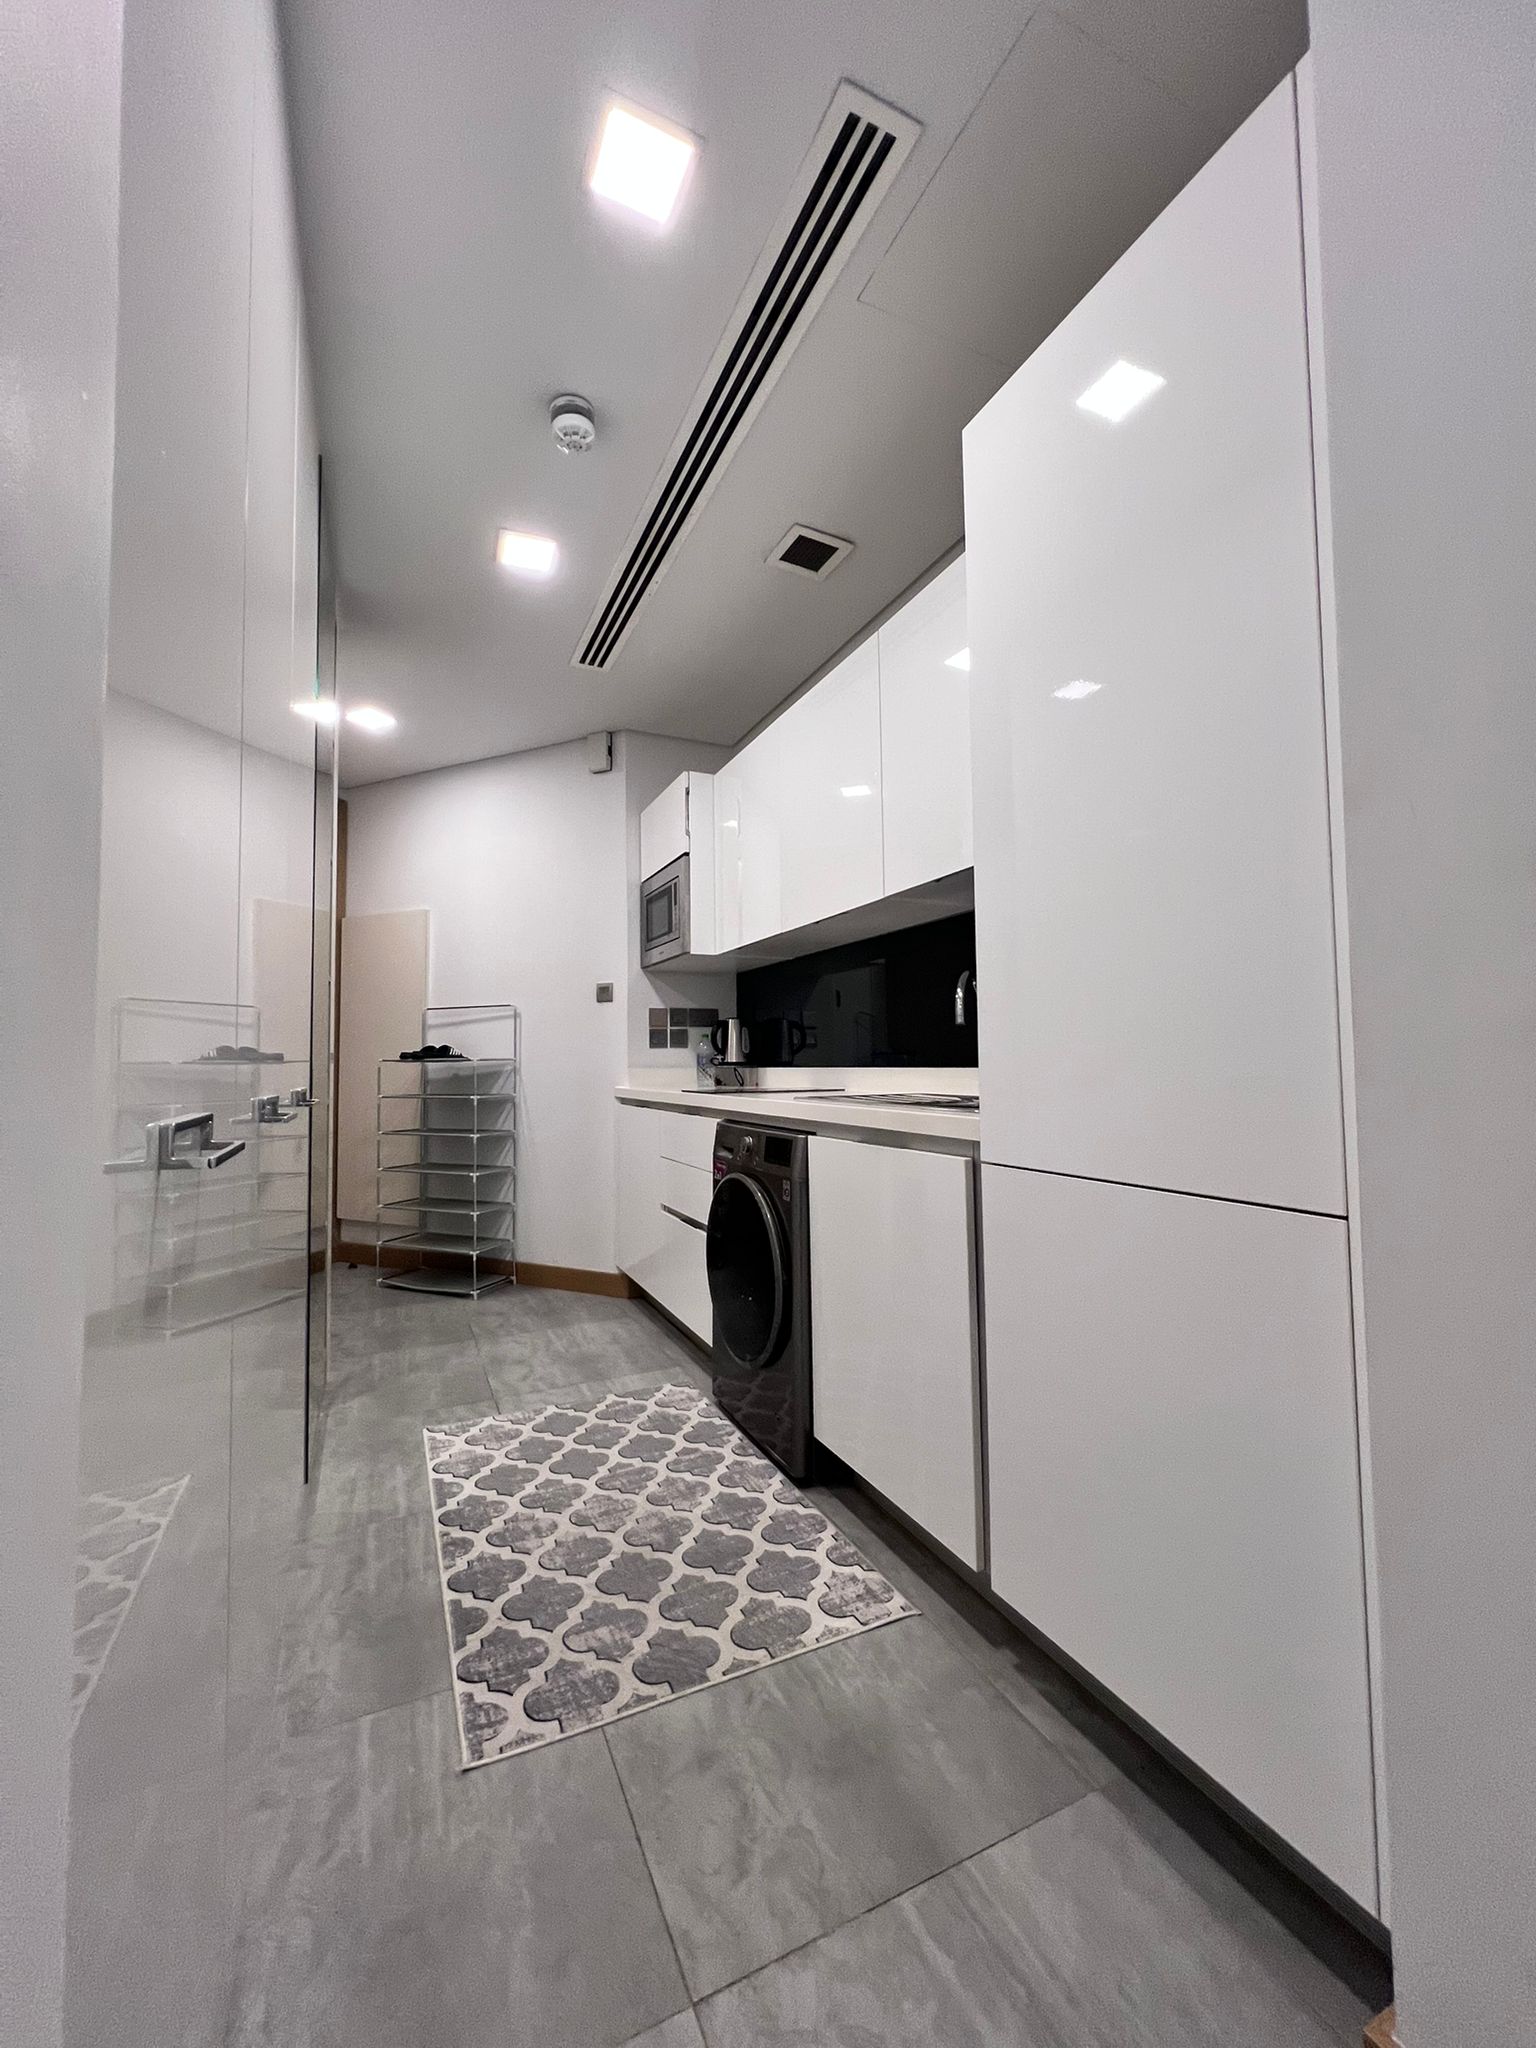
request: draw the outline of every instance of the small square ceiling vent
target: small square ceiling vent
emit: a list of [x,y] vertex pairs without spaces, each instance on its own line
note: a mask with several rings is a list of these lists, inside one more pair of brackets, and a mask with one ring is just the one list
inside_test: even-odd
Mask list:
[[792,527],[767,559],[781,567],[817,578],[825,578],[852,550],[853,542],[801,525]]

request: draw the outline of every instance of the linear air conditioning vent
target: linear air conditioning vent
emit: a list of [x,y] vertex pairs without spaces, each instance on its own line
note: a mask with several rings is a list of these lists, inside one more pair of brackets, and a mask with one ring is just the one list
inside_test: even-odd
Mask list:
[[852,541],[798,524],[790,529],[767,558],[770,563],[813,578],[824,578],[852,552]]
[[779,220],[740,299],[676,439],[573,657],[574,666],[603,670],[613,661],[647,595],[663,573],[897,174],[921,126],[845,81],[838,88]]

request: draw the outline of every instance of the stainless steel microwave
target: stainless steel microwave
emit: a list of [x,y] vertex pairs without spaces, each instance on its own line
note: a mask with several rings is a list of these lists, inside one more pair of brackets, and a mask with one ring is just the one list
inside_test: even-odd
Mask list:
[[646,970],[686,953],[690,950],[690,911],[689,858],[686,853],[641,883],[641,964]]

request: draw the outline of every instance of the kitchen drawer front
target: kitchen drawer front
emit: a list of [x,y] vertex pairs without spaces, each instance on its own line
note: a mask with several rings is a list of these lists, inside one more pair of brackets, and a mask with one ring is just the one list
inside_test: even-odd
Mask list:
[[660,1161],[660,1199],[663,1207],[702,1226],[706,1223],[713,1191],[713,1175],[708,1169],[679,1163],[674,1159],[664,1156]]
[[712,1115],[661,1110],[657,1112],[659,1128],[659,1149],[663,1159],[706,1171],[711,1171],[717,1118]]
[[703,1344],[710,1344],[712,1332],[712,1311],[705,1261],[705,1234],[695,1224],[663,1210],[660,1215],[660,1240],[658,1252],[642,1282],[656,1301]]

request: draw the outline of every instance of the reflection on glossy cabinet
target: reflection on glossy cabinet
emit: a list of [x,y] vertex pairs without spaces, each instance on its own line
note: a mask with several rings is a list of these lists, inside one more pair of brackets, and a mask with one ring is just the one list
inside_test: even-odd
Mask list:
[[929,1535],[971,1568],[980,1567],[976,1322],[972,1233],[972,1163],[968,1158],[815,1136],[809,1144],[815,1436]]
[[1362,1905],[1376,1910],[1370,1723],[1346,1224],[1342,1220],[989,1166],[983,1168],[991,1580],[1001,1597]]
[[891,895],[972,865],[971,757],[965,560],[963,556],[943,570],[881,628],[878,635],[883,811],[884,891]]
[[1287,79],[1013,377],[965,433],[968,614],[970,625],[984,1157],[1004,1163],[1339,1214],[1344,1206],[1341,1105],[1294,88]]

